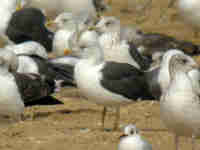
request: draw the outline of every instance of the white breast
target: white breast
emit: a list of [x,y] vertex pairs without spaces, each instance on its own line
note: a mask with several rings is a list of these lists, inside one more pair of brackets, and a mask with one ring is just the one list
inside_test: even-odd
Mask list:
[[7,75],[5,76],[0,76],[0,82],[3,86],[0,90],[0,114],[7,115],[14,115],[23,113],[24,109],[24,103],[22,101],[20,96],[18,92],[19,92],[16,83],[14,82],[14,78],[11,76]]
[[68,42],[70,37],[72,36],[73,32],[72,32],[65,30],[61,30],[57,31],[54,37],[53,44],[53,52],[54,52],[56,56],[63,56],[64,54],[64,49],[68,49],[67,48],[69,49],[69,44]]
[[163,96],[162,95],[161,102],[161,106],[160,104],[161,110],[161,118],[169,129],[173,131],[178,135],[182,136],[190,136],[194,133],[199,136],[200,130],[200,118],[199,113],[200,115],[200,109],[199,98],[193,90],[193,87],[190,79],[183,76],[179,76],[170,84],[169,88]]
[[30,57],[25,56],[21,56],[19,57],[18,58],[19,62],[19,66],[18,67],[17,72],[22,73],[34,73],[39,74],[39,71],[37,65]]
[[118,146],[118,150],[152,150],[152,146],[143,139],[142,139],[140,135],[131,135],[133,136],[124,137],[120,142]]

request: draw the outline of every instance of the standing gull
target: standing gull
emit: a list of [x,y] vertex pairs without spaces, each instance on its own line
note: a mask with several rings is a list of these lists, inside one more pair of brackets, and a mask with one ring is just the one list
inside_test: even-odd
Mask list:
[[148,143],[145,139],[142,138],[138,132],[138,130],[135,125],[130,124],[128,125],[124,128],[124,136],[123,134],[120,138],[120,142],[118,146],[118,150],[152,150],[152,145]]
[[[69,41],[72,37],[75,43],[78,35],[79,31],[79,27],[78,20],[76,20],[75,16],[71,13],[61,13],[54,21],[54,22],[58,27],[59,28],[55,33],[55,35],[53,41],[53,53],[57,56],[64,56],[66,52],[65,50],[70,49]],[[86,28],[83,23],[83,27],[80,28]]]
[[18,121],[22,118],[20,118],[23,113],[24,109],[24,103],[40,99],[40,98],[45,97],[53,93],[58,90],[59,90],[61,82],[62,81],[57,81],[45,78],[36,74],[24,74],[15,72],[17,62],[13,61],[18,59],[13,59],[13,57],[12,53],[5,53],[5,55],[3,55],[4,51],[2,52],[1,50],[0,63],[0,80],[3,86],[4,87],[0,89],[0,115],[1,117],[5,116],[9,116],[13,118],[14,120]]
[[[138,68],[139,69],[146,69],[149,67],[150,63],[150,62],[145,63],[140,61],[136,60],[138,57],[133,55],[136,55],[136,47],[131,43],[125,39],[121,39],[120,32],[121,34],[121,31],[120,20],[116,18],[111,16],[112,17],[102,17],[101,19],[98,23],[95,28],[97,32],[101,33],[100,37],[99,38],[99,42],[100,44],[103,48],[105,60],[111,61],[115,61],[123,63],[127,63],[132,65]],[[143,66],[141,66],[141,64],[146,64]],[[139,60],[143,60],[145,59],[141,59]]]
[[2,48],[0,54],[1,57],[8,56],[6,60],[7,61],[14,65],[15,65],[15,71],[17,71],[19,73],[30,73],[37,74],[46,78],[53,80],[62,80],[62,86],[72,86],[74,85],[73,76],[74,69],[73,66],[67,64],[63,64],[54,62],[50,62],[49,60],[39,56],[40,55],[29,53],[24,53],[16,55],[12,50]]
[[89,43],[85,47],[81,53],[82,58],[75,67],[75,78],[77,86],[82,94],[90,101],[99,104],[103,105],[104,107],[102,115],[102,128],[104,128],[104,123],[107,107],[114,107],[116,110],[116,119],[114,123],[114,130],[118,129],[118,125],[120,114],[120,105],[127,104],[134,102],[139,98],[144,99],[152,99],[151,95],[148,90],[148,86],[145,79],[144,73],[132,66],[126,63],[108,62],[104,61],[103,52],[99,44],[100,43]]
[[[194,150],[194,142],[195,138],[199,137],[200,133],[199,127],[200,125],[200,120],[199,116],[200,112],[199,95],[199,87],[196,86],[192,81],[192,77],[189,76],[189,72],[190,72],[199,68],[199,66],[195,63],[194,62],[189,60],[185,55],[178,54],[173,56],[172,57],[169,63],[170,84],[168,89],[164,92],[161,98],[160,108],[161,114],[161,118],[170,131],[174,132],[175,134],[175,138],[176,150],[178,150],[178,144],[180,135],[181,136],[192,137],[192,150]],[[199,81],[195,81],[198,83],[199,85]]]

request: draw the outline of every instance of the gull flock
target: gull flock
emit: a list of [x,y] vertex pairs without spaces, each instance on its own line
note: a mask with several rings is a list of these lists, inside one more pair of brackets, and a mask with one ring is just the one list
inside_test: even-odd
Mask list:
[[[193,56],[200,54],[200,45],[194,44],[192,42],[179,40],[171,36],[157,33],[145,33],[137,27],[132,27],[122,26],[119,19],[114,16],[102,16],[102,12],[111,9],[103,0],[82,0],[78,1],[68,0],[53,1],[47,0],[1,0],[0,13],[1,20],[0,29],[0,39],[4,42],[4,46],[0,50],[0,81],[4,87],[0,89],[0,121],[8,117],[15,122],[22,121],[25,105],[30,102],[35,101],[60,91],[64,87],[74,87],[78,88],[82,96],[89,101],[103,106],[101,121],[103,131],[107,111],[111,108],[115,110],[115,120],[113,126],[113,130],[119,129],[120,111],[121,106],[148,100],[160,102],[160,107],[161,119],[169,130],[175,134],[175,140],[176,150],[179,150],[179,136],[191,137],[193,141],[192,149],[195,149],[194,140],[199,137],[200,133],[199,127],[200,125],[199,115],[200,111],[199,97],[200,91],[200,76],[199,67],[192,57]],[[120,139],[118,150],[152,150],[152,145],[141,137],[135,126],[131,124],[124,128],[124,134]],[[198,20],[200,3],[196,0],[178,0],[178,7],[184,19],[191,24],[193,24],[195,29],[199,28],[200,24]],[[173,5],[174,1],[170,1],[170,5]]]

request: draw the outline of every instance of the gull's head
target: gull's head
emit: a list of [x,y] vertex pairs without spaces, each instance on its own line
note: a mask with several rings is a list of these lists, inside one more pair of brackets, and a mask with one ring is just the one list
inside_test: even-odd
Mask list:
[[103,53],[99,44],[100,43],[94,42],[89,43],[84,45],[86,47],[82,47],[81,58],[86,59],[93,58],[91,57],[95,58],[97,57],[101,59],[102,61],[103,57]]
[[80,25],[89,26],[94,25],[96,21],[95,19],[97,19],[92,16],[90,16],[92,15],[87,12],[82,12],[82,13],[76,16],[75,17],[75,18]]
[[169,63],[169,70],[170,76],[172,79],[177,72],[182,72],[187,73],[194,69],[198,69],[199,67],[197,63],[193,60],[193,58],[187,55],[183,54],[175,54],[177,55],[173,55],[170,60]]
[[0,52],[0,66],[9,70],[10,71],[16,71],[18,67],[18,59],[15,53],[9,50],[5,50],[3,48]]
[[101,17],[100,21],[98,22],[96,26],[96,30],[101,33],[110,32],[120,32],[120,20],[115,17],[111,16],[104,16],[106,17]]
[[171,57],[177,54],[185,54],[180,50],[176,49],[172,49],[168,51],[162,56],[161,67],[168,67],[170,59],[171,59]]
[[110,7],[106,4],[104,0],[93,0],[93,3],[97,12],[97,13],[105,11],[109,9]]
[[135,125],[131,124],[127,125],[124,129],[124,134],[128,136],[131,135],[137,134],[138,132],[138,130]]
[[69,53],[73,56],[78,57],[84,59],[86,59],[95,58],[93,59],[101,62],[103,59],[103,52],[99,43],[98,42],[98,41],[83,42],[79,41],[78,42],[77,44],[75,48],[74,46],[71,51],[68,51],[68,53]]
[[129,136],[138,134],[139,131],[138,130],[135,125],[131,124],[130,124],[126,126],[125,125],[123,132],[123,134],[119,137],[121,138]]
[[57,26],[59,28],[67,28],[67,26],[70,26],[74,24],[74,15],[72,13],[68,12],[63,12],[65,13],[62,13],[55,18],[54,22]]
[[143,33],[141,29],[136,26],[131,26],[125,25],[121,28],[120,32],[120,36],[122,40],[127,40],[128,42],[132,42],[137,45],[141,43],[143,37]]

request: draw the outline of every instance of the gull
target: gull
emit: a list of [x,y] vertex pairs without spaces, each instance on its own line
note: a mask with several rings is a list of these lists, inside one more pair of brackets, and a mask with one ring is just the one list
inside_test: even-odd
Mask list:
[[6,31],[10,20],[12,15],[16,10],[17,6],[17,0],[3,0],[1,1],[0,12],[1,21],[0,28],[0,33],[1,41],[2,39],[4,43],[7,44],[12,44],[12,43],[6,35]]
[[127,125],[124,129],[124,134],[120,137],[120,141],[118,146],[118,150],[152,150],[152,145],[147,142],[146,140],[141,137],[138,130],[135,125],[131,124]]
[[[191,57],[187,55],[183,52],[180,50],[176,49],[172,49],[167,52],[166,52],[162,58],[162,60],[160,66],[158,77],[158,81],[161,87],[161,89],[162,93],[166,91],[167,90],[169,85],[170,85],[170,80],[169,67],[169,63],[172,57],[173,56],[178,54],[180,55],[184,55],[191,62],[195,63],[195,62]],[[196,78],[198,77],[198,72],[194,71],[190,72],[189,75],[193,78],[191,79]]]
[[194,143],[195,138],[198,138],[200,134],[199,127],[200,123],[199,118],[200,109],[199,98],[199,87],[198,87],[193,83],[199,84],[199,80],[195,82],[192,81],[193,79],[189,74],[191,71],[200,69],[199,68],[199,67],[194,61],[190,61],[186,55],[178,54],[177,54],[171,57],[169,64],[170,84],[168,88],[162,95],[160,105],[161,118],[167,128],[175,134],[175,140],[176,150],[178,150],[179,149],[178,144],[180,135],[181,136],[192,137],[192,150],[195,148]]
[[14,122],[15,121],[20,121],[21,119],[21,115],[23,114],[24,110],[24,104],[31,101],[37,100],[43,97],[45,97],[51,94],[52,94],[60,89],[60,85],[62,81],[57,81],[35,74],[21,73],[17,73],[16,70],[17,63],[16,60],[18,59],[13,59],[13,53],[8,53],[8,51],[0,51],[0,80],[3,86],[4,87],[0,89],[0,109],[0,115],[3,119],[5,117],[3,116],[8,116],[12,118]]
[[[66,52],[65,50],[69,49],[70,48],[69,41],[73,34],[75,35],[72,37],[76,38],[77,34],[78,34],[79,30],[78,24],[76,19],[74,19],[74,15],[71,13],[61,13],[54,21],[54,23],[58,26],[59,30],[56,31],[53,41],[53,53],[57,56],[64,56]],[[75,41],[76,41],[76,39],[72,39]]]
[[[137,56],[133,56],[136,54],[135,49],[136,51],[136,46],[135,48],[134,43],[130,43],[129,41],[125,39],[123,40],[120,35],[121,31],[120,20],[112,16],[108,17],[102,17],[100,21],[97,23],[96,27],[94,27],[96,31],[100,33],[99,42],[100,44],[103,48],[105,60],[111,61],[115,61],[123,63],[127,63],[132,65],[138,68],[139,69],[146,69],[149,67],[150,63],[151,62],[146,62],[144,66],[141,66],[140,62],[134,59],[138,57]],[[140,60],[144,60],[146,59],[142,59]]]
[[103,1],[105,0],[81,0],[77,1],[71,0],[61,0],[57,1],[41,0],[24,0],[23,8],[24,7],[33,7],[41,9],[46,16],[48,16],[48,18],[53,19],[58,15],[63,12],[68,11],[66,12],[71,12],[74,14],[78,15],[82,13],[87,13],[91,15],[92,17],[96,17],[98,13],[106,10],[110,7]]
[[80,16],[72,15],[74,14],[65,12],[56,17],[56,18],[53,22],[58,28],[58,29],[55,34],[53,41],[53,53],[57,56],[64,56],[67,51],[67,49],[73,49],[71,44],[76,45],[78,38],[85,38],[86,41],[91,39],[93,40],[97,40],[98,36],[94,31],[89,31],[87,30],[89,25],[93,24],[90,17],[89,19],[87,14],[83,14]]
[[6,31],[6,35],[8,36],[10,40],[17,44],[22,43],[26,41],[35,41],[39,43],[44,46],[47,51],[50,52],[52,51],[52,45],[53,41],[54,33],[50,32],[45,26],[45,19],[46,19],[44,15],[39,9],[33,8],[25,8],[23,9],[22,9],[13,13],[10,20]]
[[196,55],[200,53],[200,46],[188,41],[178,40],[175,38],[174,37],[163,34],[157,33],[145,33],[138,29],[135,33],[135,36],[132,36],[132,41],[136,46],[139,52],[144,56],[151,57],[154,61],[158,59],[163,56],[164,53],[171,49],[180,49],[186,53],[191,56]]
[[1,55],[3,58],[4,55],[9,56],[7,61],[15,62],[17,63],[13,63],[16,67],[15,71],[19,73],[30,73],[37,74],[41,76],[43,76],[49,79],[56,80],[62,80],[62,86],[74,86],[75,84],[73,78],[73,66],[67,64],[63,64],[54,62],[50,62],[47,58],[44,58],[38,55],[31,52],[37,52],[35,51],[29,51],[30,53],[26,53],[29,52],[18,54],[16,54],[14,49],[10,50],[11,49],[4,49],[2,48],[0,53],[0,57]]
[[[163,93],[167,90],[170,84],[169,65],[170,59],[171,61],[172,56],[179,54],[180,55],[185,55],[185,57],[192,62],[195,63],[195,62],[190,56],[186,55],[181,50],[175,49],[171,49],[164,53],[165,54],[161,57],[160,57],[159,61],[153,62],[148,70],[145,71],[145,74],[149,89],[150,92],[155,99],[159,100],[162,94]],[[200,75],[198,71],[199,70],[193,70],[189,72],[189,76],[192,78],[192,81],[196,87],[199,87],[198,81],[199,83],[200,79]]]
[[114,62],[104,61],[104,57],[102,48],[101,48],[99,43],[95,42],[91,42],[84,46],[85,48],[79,54],[77,51],[77,55],[81,55],[81,59],[75,66],[74,75],[77,86],[80,90],[81,94],[87,98],[88,100],[104,106],[102,114],[102,129],[104,129],[104,123],[107,107],[112,107],[116,109],[116,119],[114,123],[114,130],[118,129],[118,125],[120,114],[120,105],[127,104],[134,102],[139,98],[144,99],[150,99],[151,95],[148,90],[148,86],[145,79],[144,73],[133,66],[129,65],[131,64]]

